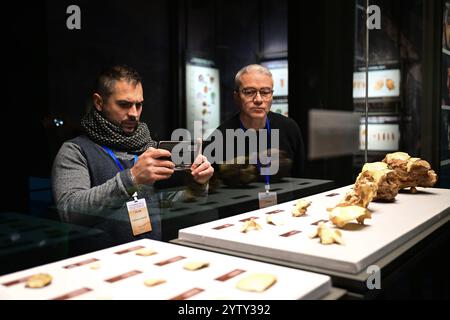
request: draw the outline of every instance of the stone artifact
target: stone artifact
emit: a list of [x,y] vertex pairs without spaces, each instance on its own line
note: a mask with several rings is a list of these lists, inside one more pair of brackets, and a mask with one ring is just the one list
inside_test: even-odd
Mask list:
[[317,229],[315,233],[310,236],[310,238],[314,238],[319,237],[322,244],[331,244],[335,243],[339,244],[343,244],[342,235],[340,231],[336,229],[332,229],[327,226],[324,222],[320,222],[317,227]]
[[364,224],[364,219],[370,219],[371,217],[370,211],[363,207],[354,205],[350,206],[340,206],[333,208],[329,214],[331,222],[338,227],[341,228],[350,222],[356,219],[359,224]]
[[411,192],[415,193],[417,187],[431,187],[437,182],[437,175],[431,168],[430,164],[425,160],[410,157],[409,154],[402,152],[394,152],[386,155],[382,162],[387,164],[389,168],[393,170],[397,173],[399,181],[399,189],[410,188]]
[[241,290],[248,291],[258,292],[262,292],[266,290],[276,283],[277,279],[274,275],[268,274],[253,274],[241,279],[237,284],[236,287]]
[[202,262],[196,261],[194,262],[190,262],[185,264],[183,267],[185,270],[194,271],[205,268],[209,266],[209,262],[201,261]]
[[254,218],[252,218],[249,220],[244,222],[244,224],[241,229],[240,231],[244,233],[251,230],[260,230],[261,228],[261,226],[257,223],[256,222]]
[[311,201],[303,200],[304,199],[299,199],[296,203],[295,207],[292,211],[292,215],[295,217],[298,217],[303,215],[306,213],[307,209],[311,204]]
[[28,278],[28,280],[26,282],[26,287],[29,288],[40,288],[44,287],[48,285],[52,282],[52,278],[53,279],[51,275],[43,273],[39,273]]

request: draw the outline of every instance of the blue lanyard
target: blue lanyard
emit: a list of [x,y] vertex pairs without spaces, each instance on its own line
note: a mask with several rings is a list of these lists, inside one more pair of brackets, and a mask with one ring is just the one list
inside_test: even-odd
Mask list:
[[[115,162],[120,170],[121,171],[125,170],[124,169],[118,158],[117,158],[112,150],[105,146],[103,146],[104,150],[108,153]],[[134,162],[133,166],[136,163],[138,158],[137,155],[134,155]]]
[[[268,150],[272,149],[271,148],[271,141],[270,136],[271,138],[271,132],[270,123],[268,118],[266,115],[266,125],[265,129],[267,130],[268,136],[267,135],[268,142],[267,140]],[[266,186],[270,187],[270,176],[268,175],[264,175],[266,184]],[[259,162],[259,158],[258,156],[257,163],[258,170],[261,174],[261,163]],[[245,131],[244,132],[247,130],[243,125],[242,121],[240,120],[239,119],[241,129]]]

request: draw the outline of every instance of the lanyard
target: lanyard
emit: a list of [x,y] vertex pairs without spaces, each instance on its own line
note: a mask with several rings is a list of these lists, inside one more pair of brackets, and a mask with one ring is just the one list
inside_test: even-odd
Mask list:
[[[271,141],[270,136],[271,138],[271,132],[270,123],[268,118],[266,115],[266,124],[265,128],[267,131],[268,136],[267,137],[268,152],[272,151],[268,151],[271,149]],[[266,190],[267,192],[270,188],[270,176],[268,175],[264,175],[266,184]],[[261,164],[259,161],[259,156],[257,159],[257,164],[258,170],[261,174],[262,166],[261,168]],[[240,120],[239,119],[241,129],[245,131],[244,132],[247,130],[243,125],[242,121]],[[270,158],[269,154],[268,155]]]
[[[103,148],[110,156],[115,162],[120,170],[121,171],[125,170],[124,169],[118,158],[117,158],[112,150],[105,146],[103,146]],[[134,161],[133,166],[136,163],[138,158],[137,155],[134,155]]]

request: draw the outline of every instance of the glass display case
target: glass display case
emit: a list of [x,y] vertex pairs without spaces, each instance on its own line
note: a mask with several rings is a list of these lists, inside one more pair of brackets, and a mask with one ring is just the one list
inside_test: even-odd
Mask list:
[[[98,125],[118,129],[112,134],[86,132],[81,146],[70,140],[58,169],[67,170],[56,179],[55,168],[38,179],[24,170],[11,170],[20,177],[6,180],[14,193],[22,193],[18,187],[24,180],[22,202],[3,199],[10,206],[0,213],[0,298],[103,298],[111,287],[112,298],[161,298],[157,290],[172,289],[166,298],[277,298],[270,294],[293,286],[281,272],[287,267],[297,270],[291,274],[326,274],[327,284],[346,290],[348,298],[397,298],[449,296],[448,259],[442,259],[450,244],[450,146],[450,0],[389,0],[318,0],[303,3],[301,11],[289,6],[287,0],[215,1],[180,0],[169,4],[161,0],[151,4],[131,4],[124,9],[108,4],[85,4],[83,9],[109,18],[84,24],[82,31],[59,31],[58,7],[34,4],[45,13],[38,40],[30,41],[35,34],[31,28],[12,35],[32,48],[38,41],[44,58],[25,61],[36,64],[34,70],[21,60],[13,78],[29,77],[50,97],[29,114],[34,127],[51,126],[44,139],[30,149],[39,159],[24,168],[43,163],[50,169],[58,149],[47,143],[70,124],[64,117],[42,117],[48,110],[64,108],[74,114],[81,114],[86,102],[100,112]],[[123,132],[113,116],[117,111],[106,102],[115,92],[89,95],[82,105],[70,98],[80,95],[74,84],[86,85],[98,65],[128,59],[142,77],[145,104],[128,97],[116,101],[121,110],[143,110],[127,124],[129,131]],[[385,162],[362,172],[364,164],[379,161],[398,150],[428,161],[439,176],[437,185],[407,185],[412,162],[404,165],[406,173]],[[201,164],[192,161],[168,174],[168,163],[177,131],[203,137]],[[254,292],[239,295],[234,284],[229,296],[220,296],[220,287],[229,286],[247,272],[262,266],[256,279],[276,271],[277,281],[270,274],[265,297]],[[209,141],[214,129],[235,119],[228,132],[243,150],[228,162],[214,152],[232,143]],[[236,79],[236,72],[251,64],[261,64],[271,71],[274,89],[266,71],[256,67],[256,77]],[[382,290],[373,290],[367,285],[374,265],[382,274]],[[28,286],[39,272],[53,276],[41,291]],[[380,28],[367,26],[368,4],[379,9]],[[150,135],[129,140],[146,122]],[[195,175],[195,165],[208,168],[207,180]],[[109,139],[127,140],[115,150],[108,150]],[[15,88],[25,101],[32,101],[37,95]],[[131,41],[118,49],[116,35]],[[440,40],[427,47],[429,36],[434,33]],[[151,226],[138,234],[141,219]],[[215,290],[200,287],[204,277]],[[437,177],[422,161],[427,177]],[[58,184],[73,188],[58,194]],[[92,124],[89,118],[79,123],[86,129]],[[181,291],[179,278],[189,280]],[[73,280],[82,275],[81,289]],[[147,145],[134,149],[144,138]],[[318,299],[324,296],[320,291],[311,298]],[[159,19],[135,19],[155,15]],[[277,171],[267,174],[273,163]],[[438,19],[439,29],[429,20]],[[423,134],[435,130],[438,136]],[[216,286],[223,276],[230,278]],[[428,51],[439,57],[431,60]],[[146,169],[135,174],[133,168]],[[430,72],[430,59],[435,68]]]
[[[353,99],[354,111],[361,114],[360,147],[360,152],[354,154],[353,160],[354,174],[358,173],[364,162],[372,162],[382,160],[387,152],[403,151],[415,157],[421,157],[421,137],[422,117],[423,104],[422,97],[422,74],[423,60],[421,31],[423,22],[423,7],[420,1],[411,2],[369,1],[370,5],[374,5],[379,8],[381,29],[374,28],[368,29],[368,68],[366,68],[366,1],[359,0],[355,1],[355,46],[353,84]],[[367,100],[368,124],[366,129],[365,113],[366,109],[366,70],[368,79]],[[364,151],[366,136],[368,140],[367,159]]]
[[442,59],[441,63],[442,65],[441,69],[442,74],[441,81],[441,107],[440,136],[440,150],[439,154],[440,174],[440,185],[443,187],[450,187],[450,1],[442,1],[443,8],[442,41]]

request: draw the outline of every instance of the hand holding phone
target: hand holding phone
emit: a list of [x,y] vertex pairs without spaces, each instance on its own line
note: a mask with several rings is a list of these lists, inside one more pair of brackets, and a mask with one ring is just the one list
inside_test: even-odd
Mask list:
[[167,150],[172,153],[170,159],[175,165],[174,171],[190,170],[193,163],[201,150],[201,145],[194,143],[194,141],[160,141],[158,144],[158,149],[162,149]]
[[170,161],[170,153],[168,150],[160,149],[156,149],[152,147],[146,151],[138,157],[138,160],[135,164],[130,170],[132,178],[135,184],[139,185],[144,184],[152,184],[156,182],[156,181],[165,180],[171,177],[174,171],[175,164]]

